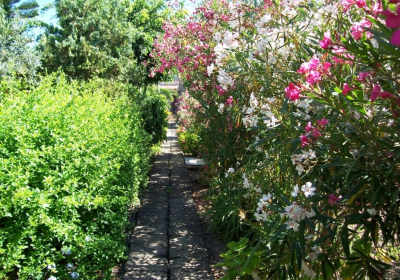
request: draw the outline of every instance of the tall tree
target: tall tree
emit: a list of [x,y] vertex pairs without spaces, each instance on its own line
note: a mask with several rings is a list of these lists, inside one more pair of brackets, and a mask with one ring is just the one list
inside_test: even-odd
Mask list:
[[18,16],[7,19],[6,13],[0,6],[0,79],[13,75],[24,76],[30,79],[34,77],[38,68],[40,67],[40,53],[35,50],[30,44],[34,39],[26,32],[27,28],[27,24],[25,20]]
[[184,18],[186,14],[183,10],[175,11],[173,10],[166,5],[166,1],[162,0],[135,0],[131,2],[128,18],[129,21],[135,28],[132,47],[138,64],[138,66],[135,70],[134,78],[137,83],[146,84],[157,83],[157,82],[166,78],[164,74],[157,73],[154,77],[150,78],[149,75],[150,70],[154,65],[154,60],[150,55],[153,46],[154,40],[157,36],[162,36],[163,32],[162,26],[166,20],[170,21],[173,19],[177,21],[185,19]]
[[33,18],[37,16],[38,16],[38,11],[39,5],[36,0],[28,0],[18,5],[16,5],[22,1],[20,0],[0,0],[1,6],[4,10],[6,19],[9,19],[14,17],[19,13],[21,17],[26,18]]
[[57,15],[59,22],[59,27],[52,26],[46,32],[40,44],[44,52],[43,63],[48,71],[55,71],[60,68],[68,75],[72,78],[83,79],[89,79],[96,76],[124,81],[127,81],[127,75],[132,72],[135,67],[136,63],[131,45],[134,30],[132,26],[127,20],[127,13],[129,6],[129,0],[55,0],[55,6]]
[[[47,71],[55,71],[60,68],[72,78],[89,79],[95,76],[118,80],[139,86],[155,83],[161,78],[161,74],[154,79],[149,78],[150,69],[152,65],[152,59],[149,55],[156,36],[161,34],[163,22],[172,16],[173,12],[165,5],[164,0],[106,0],[102,1],[96,0],[55,0],[55,6],[60,26],[49,26],[41,41],[40,46],[44,53],[43,64]],[[176,14],[176,18],[184,18],[180,14]]]

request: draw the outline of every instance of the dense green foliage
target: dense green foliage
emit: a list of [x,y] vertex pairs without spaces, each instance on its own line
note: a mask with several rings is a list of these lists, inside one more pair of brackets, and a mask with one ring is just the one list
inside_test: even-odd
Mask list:
[[104,1],[88,0],[79,0],[75,1],[67,0],[56,0],[55,6],[60,27],[53,27],[48,30],[41,43],[43,47],[44,56],[43,64],[49,72],[57,71],[60,67],[70,78],[87,80],[94,77],[111,78],[126,82],[133,71],[136,64],[131,44],[132,43],[133,27],[127,22],[127,11],[129,7],[129,1],[124,1],[110,0]]
[[182,148],[182,150],[185,155],[194,156],[198,156],[199,153],[200,139],[199,135],[193,132],[189,131],[184,131],[180,133],[179,134],[178,141],[180,145]]
[[[129,209],[138,201],[138,193],[146,184],[150,157],[157,146],[165,137],[168,99],[172,93],[165,91],[146,90],[148,84],[157,82],[164,74],[150,80],[148,71],[152,64],[149,54],[155,37],[162,32],[162,22],[173,13],[162,0],[140,1],[55,0],[55,5],[59,26],[42,23],[46,30],[38,45],[33,42],[32,26],[38,26],[36,1],[5,0],[0,2],[0,279],[109,279],[114,266],[126,258],[125,234]],[[40,70],[44,76],[36,75]]]
[[[132,1],[108,0],[104,1],[90,0],[55,0],[55,4],[59,26],[48,26],[40,44],[40,48],[43,52],[43,65],[46,71],[53,72],[61,69],[71,78],[85,80],[98,77],[121,81],[136,86],[157,82],[166,75],[159,74],[154,78],[149,79],[149,72],[153,59],[149,56],[155,37],[161,34],[163,21],[171,16],[174,12],[166,6],[164,1],[160,0],[144,1],[140,0]],[[177,19],[182,18],[181,13],[173,14]]]
[[167,108],[168,104],[166,99],[163,95],[146,94],[137,100],[140,105],[141,115],[142,121],[142,125],[145,131],[151,136],[151,140],[153,144],[157,144],[164,140],[166,136],[167,118]]
[[[8,279],[16,276],[20,279],[47,279],[52,276],[62,279],[68,279],[79,274],[83,279],[108,278],[112,267],[125,257],[124,231],[127,221],[128,208],[135,198],[140,187],[146,184],[151,137],[141,128],[140,110],[136,104],[129,100],[123,85],[115,87],[100,80],[94,80],[87,83],[67,82],[64,76],[53,75],[43,79],[37,87],[30,91],[20,91],[10,81],[1,83],[0,127],[0,279]],[[122,89],[117,94],[114,89]]]

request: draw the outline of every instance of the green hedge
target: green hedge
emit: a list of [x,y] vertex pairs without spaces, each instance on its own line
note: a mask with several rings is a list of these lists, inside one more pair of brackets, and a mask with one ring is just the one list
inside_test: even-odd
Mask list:
[[151,140],[154,145],[159,144],[165,139],[166,135],[166,127],[168,126],[167,117],[167,112],[166,108],[169,106],[165,96],[153,93],[148,93],[141,97],[139,102],[141,113],[142,121],[143,121],[142,125],[146,132],[151,136]]
[[19,91],[6,84],[1,84],[0,121],[0,279],[55,279],[68,279],[78,277],[84,279],[109,278],[112,267],[124,258],[126,252],[124,230],[126,226],[128,209],[137,196],[138,189],[146,183],[147,177],[151,139],[140,124],[140,110],[129,100],[124,92],[120,94],[110,93],[100,80],[82,84],[70,83],[61,75],[44,78],[35,89],[29,92]]

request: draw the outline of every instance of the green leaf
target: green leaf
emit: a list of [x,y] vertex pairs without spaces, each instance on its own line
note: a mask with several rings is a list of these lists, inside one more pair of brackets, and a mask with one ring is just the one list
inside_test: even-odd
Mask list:
[[294,243],[295,247],[296,257],[298,268],[301,268],[302,266],[302,255],[300,245],[296,240]]
[[348,257],[350,256],[349,238],[347,227],[346,223],[342,228],[340,232],[341,240],[343,245],[343,249],[347,258]]

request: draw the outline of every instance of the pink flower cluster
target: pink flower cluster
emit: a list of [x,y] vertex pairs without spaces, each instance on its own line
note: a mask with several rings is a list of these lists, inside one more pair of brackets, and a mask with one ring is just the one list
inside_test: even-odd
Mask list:
[[[332,64],[329,62],[320,62],[319,58],[315,54],[310,61],[301,64],[301,65],[297,72],[305,76],[307,82],[311,85],[321,82],[323,76],[329,74],[330,74],[330,68]],[[289,82],[288,88],[287,86],[284,91],[286,92],[286,97],[293,101],[300,99],[301,88],[302,89],[301,85],[297,85]],[[330,44],[326,40],[324,44]]]
[[331,34],[330,31],[328,31],[324,33],[324,36],[323,40],[321,40],[319,44],[320,44],[321,48],[326,49],[328,49],[332,44],[331,38]]
[[323,75],[329,73],[329,68],[330,68],[332,64],[328,62],[322,63],[321,63],[319,59],[315,54],[309,62],[302,63],[301,67],[297,70],[297,72],[304,75],[305,77],[307,82],[312,85],[312,84],[319,83],[321,80]]
[[381,85],[375,84],[377,85],[374,85],[371,95],[371,102],[374,102],[378,97],[383,98],[394,98],[399,99],[396,96],[388,92],[382,90],[380,86]]
[[397,6],[397,8],[396,13],[393,12],[389,10],[382,11],[382,15],[386,16],[385,23],[387,27],[394,29],[396,29],[392,35],[390,40],[391,44],[398,46],[400,46],[400,29],[398,29],[400,26],[400,6]]
[[[197,69],[202,65],[209,65],[213,62],[214,58],[211,53],[211,49],[208,43],[214,31],[214,24],[201,24],[199,21],[189,20],[185,26],[179,25],[175,26],[169,22],[165,23],[163,27],[164,33],[164,37],[156,39],[153,45],[153,49],[151,55],[153,58],[158,57],[159,65],[152,70],[151,76],[158,72],[162,73],[170,69],[175,68],[181,73],[190,73]],[[208,18],[213,18],[214,16],[212,10],[198,10],[206,13]],[[182,38],[192,38],[191,43],[195,42],[195,45],[190,45]],[[190,80],[190,76],[187,78]]]
[[342,198],[341,196],[337,197],[333,194],[330,194],[328,197],[328,202],[330,205],[334,205],[343,199]]
[[300,136],[301,146],[302,147],[315,143],[322,135],[322,133],[329,122],[327,119],[323,118],[321,120],[317,120],[317,125],[316,127],[312,126],[311,122],[308,122],[307,127],[306,125],[305,131],[306,133]]
[[[377,1],[373,4],[371,8],[368,7],[365,0],[341,0],[342,7],[344,12],[347,12],[352,6],[356,6],[361,9],[373,16],[378,18],[378,15],[382,15],[386,17],[385,19],[385,23],[387,27],[392,29],[396,29],[393,33],[391,37],[390,43],[397,46],[400,46],[400,29],[398,29],[400,27],[400,7],[398,4],[395,12],[388,9],[383,11],[381,1]],[[365,19],[361,21],[354,24],[351,28],[351,33],[356,41],[357,40],[361,39],[364,32],[364,28],[370,28],[372,23]],[[400,2],[399,0],[391,0],[388,2],[396,4]],[[373,35],[369,32],[365,32],[368,39]],[[320,46],[324,49],[323,45]],[[320,42],[322,42],[326,39],[325,39]]]
[[[365,28],[371,28],[372,25],[370,21],[364,19],[359,22],[354,23],[352,27],[351,28],[351,33],[354,39],[356,40],[360,40],[362,37],[365,31],[364,27]],[[368,32],[365,33],[367,38],[370,39],[372,36],[371,32],[366,31]]]
[[286,95],[285,96],[291,100],[294,101],[298,100],[300,97],[300,93],[301,87],[298,86],[292,83],[291,82],[287,88],[285,88]]

